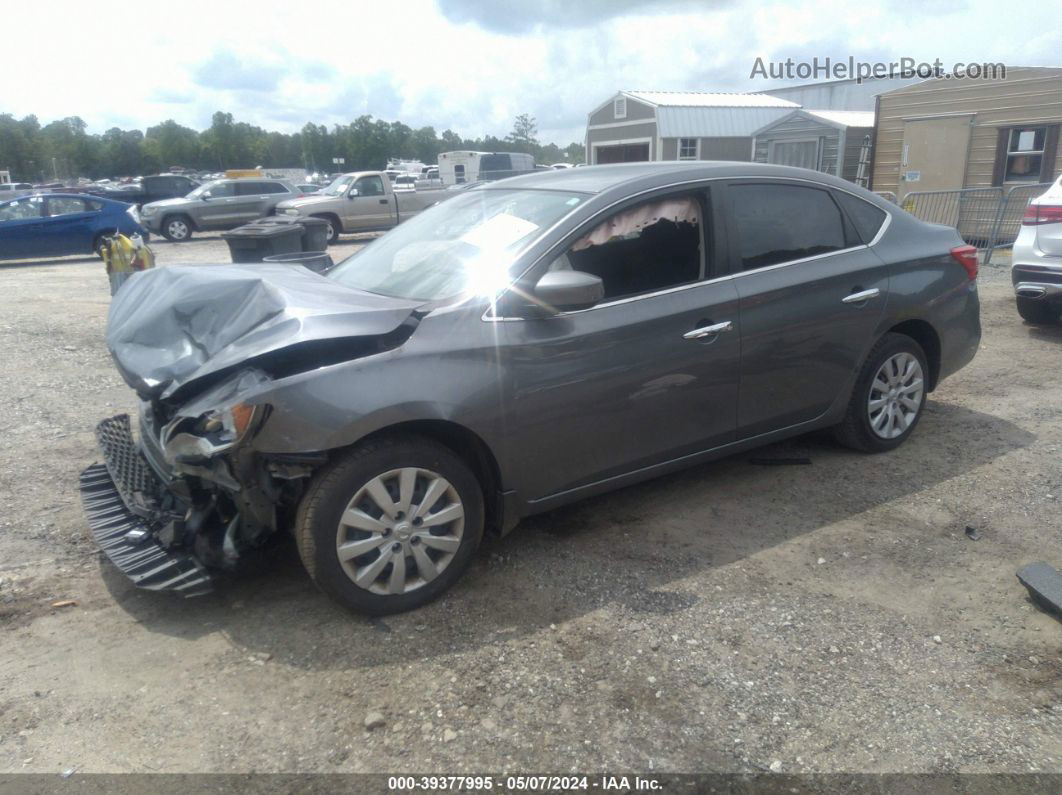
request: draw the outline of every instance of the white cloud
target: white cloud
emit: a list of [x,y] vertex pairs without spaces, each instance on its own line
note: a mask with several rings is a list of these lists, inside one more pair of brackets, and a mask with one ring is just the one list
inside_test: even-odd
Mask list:
[[1053,65],[1062,49],[1062,6],[1040,5],[1034,33],[1025,25],[1002,24],[998,3],[981,0],[954,3],[902,2],[855,5],[835,0],[804,4],[662,0],[651,4],[606,2],[575,7],[571,0],[505,4],[507,18],[494,11],[503,5],[472,0],[441,0],[445,14],[430,0],[388,4],[325,0],[307,5],[185,0],[177,17],[170,6],[99,0],[88,5],[12,4],[5,8],[6,48],[0,79],[0,112],[37,115],[44,121],[79,114],[96,133],[116,124],[146,126],[168,118],[202,129],[218,109],[269,129],[296,130],[306,122],[345,123],[362,114],[471,135],[505,135],[517,113],[528,112],[539,118],[540,138],[564,143],[581,139],[586,112],[618,88],[730,90],[762,90],[766,84],[748,78],[754,58],[829,56],[877,60],[905,56],[946,61],[1003,60],[1015,65]]

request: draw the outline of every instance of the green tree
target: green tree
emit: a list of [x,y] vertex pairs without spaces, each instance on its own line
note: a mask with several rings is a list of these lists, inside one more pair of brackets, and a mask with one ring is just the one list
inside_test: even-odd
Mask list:
[[535,117],[525,113],[517,116],[515,120],[513,129],[506,138],[506,142],[513,144],[517,151],[535,154],[536,150],[539,145],[537,138],[537,123]]

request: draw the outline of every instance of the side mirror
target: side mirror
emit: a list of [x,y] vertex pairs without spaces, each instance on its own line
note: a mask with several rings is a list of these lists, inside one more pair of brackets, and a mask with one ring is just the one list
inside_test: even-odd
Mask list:
[[361,194],[358,188],[352,188],[348,194],[348,198],[352,199],[357,197]]
[[201,193],[200,199],[204,201],[209,201],[212,197],[212,196],[210,192],[206,192],[202,194]]
[[557,311],[573,311],[589,308],[600,302],[604,297],[604,288],[602,280],[597,276],[584,272],[571,270],[549,271],[541,277],[534,287],[534,297],[547,308]]

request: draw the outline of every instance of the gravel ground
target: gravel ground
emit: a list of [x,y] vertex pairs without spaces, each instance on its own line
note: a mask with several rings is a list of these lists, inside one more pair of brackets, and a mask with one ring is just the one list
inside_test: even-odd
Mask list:
[[[98,419],[134,407],[134,398],[112,366],[102,340],[109,293],[101,264],[90,258],[0,268],[5,297],[0,329],[0,733],[0,772],[282,771],[287,772],[860,772],[1062,772],[1060,623],[1030,604],[1013,572],[1025,562],[1043,559],[1062,566],[1062,406],[1061,329],[1032,329],[1016,316],[1005,270],[992,267],[981,278],[985,340],[976,361],[933,393],[915,437],[893,454],[867,457],[840,449],[821,436],[804,437],[757,452],[755,456],[807,456],[811,466],[762,467],[739,455],[526,521],[506,539],[488,543],[463,581],[439,602],[409,614],[372,621],[346,613],[315,590],[286,545],[258,570],[197,601],[136,591],[92,549],[77,499],[77,472],[97,458],[91,431]],[[155,244],[160,263],[228,261],[220,238],[199,238],[186,244]]]

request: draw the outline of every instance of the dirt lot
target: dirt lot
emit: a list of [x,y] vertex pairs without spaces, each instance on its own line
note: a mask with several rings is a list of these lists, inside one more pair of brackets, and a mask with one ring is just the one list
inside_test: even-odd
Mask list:
[[[371,621],[345,613],[313,588],[288,547],[260,570],[199,601],[139,592],[99,558],[88,538],[76,492],[77,473],[97,458],[91,429],[100,418],[135,408],[102,343],[109,292],[98,260],[71,260],[0,268],[4,304],[0,326],[0,772],[298,771],[302,772],[833,771],[1062,772],[1062,624],[1031,605],[1013,573],[1021,564],[1042,559],[1062,566],[1062,329],[1031,329],[1016,316],[1005,271],[994,267],[981,278],[985,340],[976,361],[933,393],[916,436],[893,454],[871,457],[850,453],[817,436],[767,448],[756,456],[810,456],[811,466],[757,466],[741,455],[527,521],[505,540],[488,544],[463,582],[439,602],[411,614]],[[156,246],[161,262],[228,260],[216,238]]]

